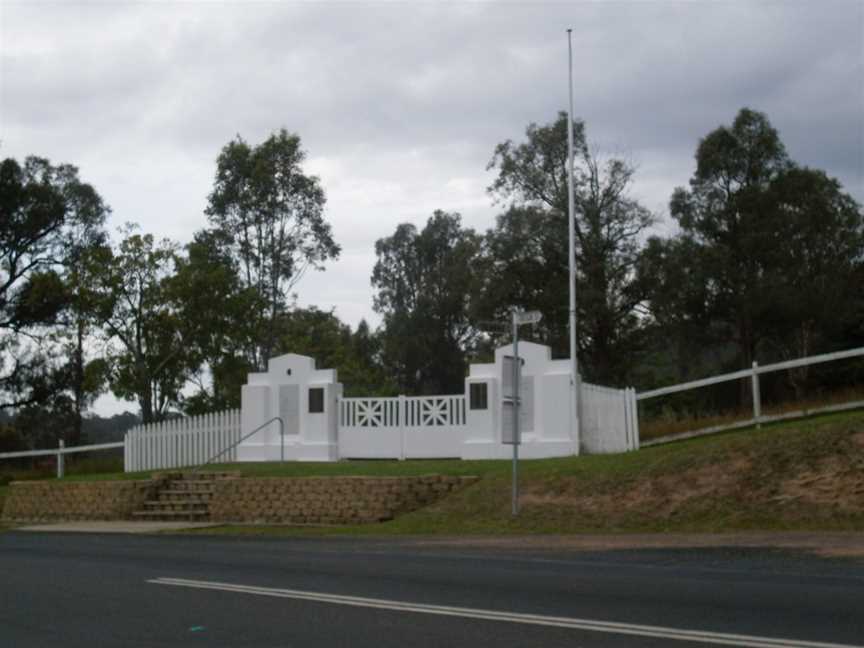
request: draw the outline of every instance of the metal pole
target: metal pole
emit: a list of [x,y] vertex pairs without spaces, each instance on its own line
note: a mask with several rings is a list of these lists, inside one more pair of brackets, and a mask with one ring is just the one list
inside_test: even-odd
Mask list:
[[513,351],[514,355],[513,364],[513,447],[512,474],[512,515],[517,516],[519,511],[518,466],[518,448],[520,440],[519,434],[520,432],[519,420],[520,414],[519,382],[520,366],[520,361],[518,353],[518,332],[517,313],[515,309],[511,313],[512,321]]
[[285,436],[284,423],[281,417],[276,417],[279,423],[280,429],[280,463],[284,463],[285,459]]
[[577,351],[576,291],[575,230],[575,212],[573,178],[574,164],[573,119],[572,29],[567,29],[568,41],[568,82],[569,98],[568,121],[568,236],[569,246],[568,250],[569,272],[569,338],[572,367],[571,384],[572,391],[570,416],[571,420],[571,429],[574,436],[576,454],[579,453],[580,440],[579,401],[579,377]]

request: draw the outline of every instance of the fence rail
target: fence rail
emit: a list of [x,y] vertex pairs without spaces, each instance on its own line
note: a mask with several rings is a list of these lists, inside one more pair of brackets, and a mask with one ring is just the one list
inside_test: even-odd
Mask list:
[[127,432],[125,440],[124,472],[177,468],[197,465],[206,461],[222,449],[234,445],[232,449],[224,454],[224,461],[229,462],[236,461],[236,445],[241,437],[240,409],[172,420],[136,427]]
[[65,473],[64,455],[70,454],[120,448],[125,448],[125,442],[116,442],[81,446],[65,447],[65,443],[61,440],[56,449],[51,449],[24,451],[19,451],[0,453],[0,460],[5,459],[9,459],[44,456],[56,456],[57,478],[62,478]]
[[753,426],[758,427],[765,423],[808,417],[817,414],[844,411],[864,407],[864,401],[802,409],[775,415],[762,415],[761,399],[760,375],[778,371],[864,356],[864,347],[857,348],[764,365],[753,362],[751,368],[698,380],[646,391],[636,394],[636,400],[639,401],[744,378],[751,380],[753,417],[746,420],[679,433],[643,442],[643,447],[710,434]]
[[787,361],[765,365],[760,365],[754,362],[751,368],[698,380],[692,381],[638,393],[637,400],[643,400],[656,397],[743,378],[752,378],[753,376],[777,371],[844,359],[864,356],[864,347],[854,349],[818,355]]

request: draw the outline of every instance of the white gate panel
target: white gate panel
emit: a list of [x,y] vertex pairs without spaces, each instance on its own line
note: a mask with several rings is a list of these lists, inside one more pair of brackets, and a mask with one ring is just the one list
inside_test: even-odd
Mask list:
[[582,383],[581,396],[581,443],[583,450],[589,453],[615,453],[638,449],[638,429],[633,415],[631,390],[621,390]]
[[400,398],[351,398],[339,400],[338,438],[340,458],[404,458],[402,443],[402,431],[400,425]]
[[466,401],[464,395],[446,396],[376,398],[344,398],[339,401],[339,417],[338,424],[339,456],[345,458],[429,458],[460,457],[467,430],[466,421]]
[[467,431],[466,424],[466,402],[464,396],[434,396],[404,398],[404,456],[408,458],[460,458]]

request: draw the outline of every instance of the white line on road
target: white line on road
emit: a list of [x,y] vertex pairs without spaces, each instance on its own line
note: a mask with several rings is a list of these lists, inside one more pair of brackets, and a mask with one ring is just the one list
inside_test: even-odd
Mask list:
[[215,582],[163,577],[146,581],[149,583],[190,588],[225,591],[239,593],[310,601],[359,607],[517,623],[629,635],[754,648],[863,648],[846,644],[827,643],[678,629],[665,627],[570,618],[415,603],[287,589],[270,588]]

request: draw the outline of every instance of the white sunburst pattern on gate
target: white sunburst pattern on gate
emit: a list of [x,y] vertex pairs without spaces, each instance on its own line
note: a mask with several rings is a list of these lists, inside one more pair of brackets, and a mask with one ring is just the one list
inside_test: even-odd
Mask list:
[[375,428],[390,427],[399,425],[399,411],[400,407],[399,398],[346,398],[339,401],[339,425],[343,427],[352,427]]
[[383,403],[379,401],[365,401],[357,403],[357,425],[365,427],[381,427],[383,423]]
[[373,428],[406,426],[411,427],[433,427],[459,425],[466,425],[466,404],[464,395],[440,396],[371,398],[340,398],[340,408],[339,425],[345,427],[358,427]]

